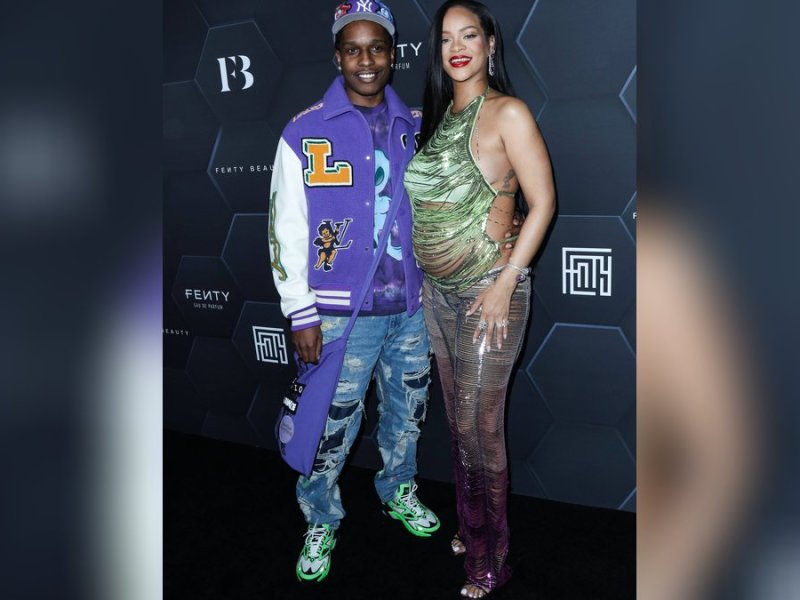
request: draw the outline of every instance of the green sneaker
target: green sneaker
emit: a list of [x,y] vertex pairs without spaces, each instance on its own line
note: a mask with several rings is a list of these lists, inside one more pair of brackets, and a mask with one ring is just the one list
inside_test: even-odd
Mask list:
[[304,535],[305,541],[296,566],[296,574],[299,581],[313,581],[321,582],[329,573],[331,562],[331,553],[335,545],[335,530],[325,523],[321,525],[309,525],[307,531]]
[[385,503],[384,513],[396,520],[400,520],[409,532],[419,537],[429,537],[431,533],[439,529],[440,523],[435,514],[428,508],[420,502],[415,493],[417,489],[417,484],[404,483],[400,485],[393,499]]

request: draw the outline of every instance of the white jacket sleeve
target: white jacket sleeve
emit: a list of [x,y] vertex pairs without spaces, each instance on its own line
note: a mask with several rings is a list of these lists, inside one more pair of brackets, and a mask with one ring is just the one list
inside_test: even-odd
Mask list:
[[292,322],[292,331],[304,329],[320,323],[316,307],[316,298],[308,284],[308,251],[309,237],[308,210],[303,181],[301,161],[282,137],[279,142],[272,175],[270,192],[269,239],[272,273],[276,288],[281,298],[281,310]]

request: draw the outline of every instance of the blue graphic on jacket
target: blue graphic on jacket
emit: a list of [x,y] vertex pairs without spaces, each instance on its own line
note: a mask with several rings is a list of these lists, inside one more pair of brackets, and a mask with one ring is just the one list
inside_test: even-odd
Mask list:
[[322,267],[324,271],[328,271],[332,270],[334,261],[339,250],[348,249],[353,244],[351,239],[346,244],[342,244],[342,240],[352,219],[346,218],[341,222],[334,223],[329,219],[323,220],[318,227],[319,236],[312,241],[314,245],[319,246],[317,262],[313,269],[318,270]]
[[[377,247],[386,219],[390,207],[391,197],[381,193],[388,188],[390,176],[390,163],[388,158],[382,150],[376,148],[375,155],[375,185],[376,189],[375,210],[374,241],[376,247]],[[399,236],[396,230],[396,224],[393,224],[393,229],[387,243],[386,253],[392,258],[399,262],[402,258],[402,248],[399,242]]]

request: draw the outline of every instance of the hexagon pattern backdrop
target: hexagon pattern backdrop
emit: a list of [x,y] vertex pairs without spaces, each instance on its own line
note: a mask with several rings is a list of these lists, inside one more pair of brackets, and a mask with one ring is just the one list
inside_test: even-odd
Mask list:
[[[164,183],[164,418],[166,428],[275,450],[273,428],[283,392],[293,375],[289,332],[268,267],[268,187],[277,139],[288,119],[320,98],[336,73],[330,29],[336,0],[166,0],[163,85]],[[510,388],[507,427],[512,492],[585,505],[635,510],[635,141],[636,119],[635,0],[486,0],[501,24],[512,83],[536,116],[551,154],[558,194],[558,216],[535,268],[533,308],[527,340]],[[412,108],[421,105],[429,23],[440,0],[395,0],[390,3],[399,25],[393,86]],[[435,382],[419,449],[419,473],[423,477],[452,482],[446,426],[440,391]],[[351,455],[354,464],[378,468],[381,461],[372,435],[377,422],[374,392],[370,393],[361,439]]]

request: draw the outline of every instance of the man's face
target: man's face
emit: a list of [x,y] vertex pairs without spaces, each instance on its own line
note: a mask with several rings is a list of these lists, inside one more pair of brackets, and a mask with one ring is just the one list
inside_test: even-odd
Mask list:
[[342,31],[339,48],[336,52],[336,58],[341,67],[344,78],[344,86],[350,101],[355,105],[371,107],[378,105],[384,99],[384,89],[389,80],[395,55],[388,32],[375,22],[360,20],[349,24]]

